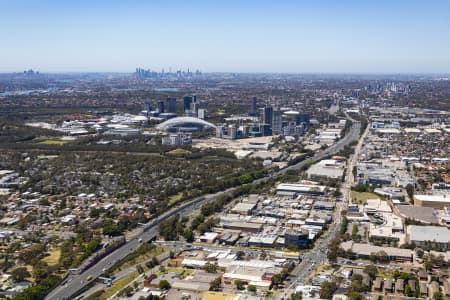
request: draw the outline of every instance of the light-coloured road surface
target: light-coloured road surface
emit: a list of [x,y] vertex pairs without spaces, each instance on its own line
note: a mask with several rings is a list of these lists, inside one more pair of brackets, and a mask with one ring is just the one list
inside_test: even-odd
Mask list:
[[295,291],[296,285],[303,284],[306,279],[311,276],[317,267],[328,263],[327,254],[328,245],[334,237],[335,238],[341,226],[342,220],[341,211],[347,207],[350,200],[350,189],[354,180],[352,172],[353,167],[356,163],[364,139],[368,131],[368,127],[360,138],[359,136],[360,130],[360,123],[355,121],[347,115],[347,118],[351,119],[354,124],[351,131],[347,136],[352,136],[351,141],[359,139],[353,155],[348,159],[345,181],[341,187],[342,197],[342,202],[337,202],[336,208],[333,219],[333,223],[329,226],[329,230],[325,232],[321,239],[317,241],[313,249],[304,255],[302,261],[294,270],[291,274],[295,278],[287,288],[285,292],[280,294],[278,298],[281,299],[286,299]]

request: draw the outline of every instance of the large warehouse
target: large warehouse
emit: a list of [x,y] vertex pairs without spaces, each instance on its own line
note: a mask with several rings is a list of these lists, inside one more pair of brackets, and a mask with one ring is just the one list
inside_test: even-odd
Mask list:
[[450,229],[445,227],[433,226],[425,226],[409,225],[407,228],[407,235],[410,242],[414,242],[418,246],[422,246],[428,243],[432,243],[436,246],[446,249],[450,246]]
[[427,207],[431,207],[435,208],[442,209],[445,207],[450,207],[450,194],[444,194],[442,195],[414,195],[414,203],[416,206]]
[[325,186],[317,185],[295,184],[297,183],[289,184],[291,183],[282,183],[277,185],[277,192],[289,193],[298,194],[304,194],[321,195],[325,194],[326,187]]
[[344,164],[338,162],[338,161],[330,159],[326,159],[328,160],[323,160],[313,165],[306,171],[309,178],[323,178],[342,179],[344,174]]

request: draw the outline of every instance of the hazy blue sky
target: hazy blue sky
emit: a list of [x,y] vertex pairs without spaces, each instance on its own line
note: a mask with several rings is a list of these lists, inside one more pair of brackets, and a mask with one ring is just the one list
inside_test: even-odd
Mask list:
[[212,0],[207,1],[187,0],[174,1],[168,0],[128,1],[62,0],[48,1],[0,0],[0,72],[19,71],[28,68],[49,72],[80,71],[132,71],[138,66],[159,70],[163,68],[168,69],[188,68],[206,71],[265,72],[380,72],[395,73],[450,72],[450,0],[373,0],[329,0],[292,1]]

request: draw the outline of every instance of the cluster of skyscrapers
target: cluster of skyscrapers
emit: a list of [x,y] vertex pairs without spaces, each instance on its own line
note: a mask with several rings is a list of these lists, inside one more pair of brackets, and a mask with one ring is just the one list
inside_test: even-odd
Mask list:
[[[168,97],[164,100],[158,100],[156,110],[153,111],[150,103],[148,101],[144,105],[144,109],[148,114],[152,113],[154,115],[156,114],[160,116],[169,115],[169,117],[174,117],[177,112],[177,99],[172,97]],[[205,109],[199,109],[199,103],[195,95],[193,96],[187,96],[183,97],[183,102],[182,100],[183,108],[183,112],[186,116],[197,117],[201,119],[205,119],[206,115]]]
[[190,116],[197,117],[201,119],[205,119],[206,117],[206,112],[204,109],[200,109],[199,106],[199,101],[198,103],[197,98],[194,94],[194,96],[187,96],[183,97],[183,110],[186,116]]
[[242,125],[231,124],[229,125],[217,125],[216,137],[234,139],[250,137],[266,136],[284,134],[282,135],[299,136],[304,134],[310,123],[310,115],[307,113],[302,113],[292,110],[283,110],[278,106],[267,105],[263,107],[261,115],[259,114],[257,106],[257,97],[251,99],[249,115],[255,118],[259,118],[260,122],[254,122],[250,124]]
[[201,76],[202,72],[198,70],[194,71],[196,72],[190,72],[189,68],[185,71],[179,70],[172,72],[170,69],[167,73],[164,69],[160,72],[155,71],[153,70],[138,68],[136,68],[134,75],[136,79],[141,80],[147,79],[162,78],[177,78],[188,77]]

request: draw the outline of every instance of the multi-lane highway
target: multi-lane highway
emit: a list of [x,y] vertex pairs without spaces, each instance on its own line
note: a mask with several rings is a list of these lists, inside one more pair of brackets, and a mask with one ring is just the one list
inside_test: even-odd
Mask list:
[[[206,203],[214,200],[219,194],[230,192],[237,188],[230,188],[230,189],[216,193],[203,196],[170,210],[148,224],[141,233],[87,269],[80,274],[71,274],[59,285],[47,295],[46,299],[60,299],[71,299],[85,287],[118,262],[137,249],[142,242],[148,242],[156,237],[158,228],[158,223],[178,213],[185,215],[189,215]],[[290,170],[301,168],[307,164],[315,162],[338,152],[353,141],[358,139],[360,131],[360,123],[353,120],[353,124],[348,133],[335,144],[322,151],[317,152],[314,156],[297,164],[293,165],[271,174],[266,177],[256,180],[252,183],[263,183],[268,180],[275,178]]]
[[[359,140],[355,148],[354,154],[349,158],[347,165],[347,171],[345,177],[345,181],[341,188],[343,201],[337,203],[336,210],[333,219],[333,223],[328,227],[330,228],[316,244],[313,249],[304,255],[301,263],[291,273],[295,278],[287,288],[285,292],[279,296],[281,299],[285,299],[294,292],[297,285],[302,284],[313,273],[317,266],[325,265],[328,261],[327,257],[328,245],[336,235],[341,226],[342,219],[341,217],[341,213],[343,209],[347,208],[348,204],[350,201],[350,189],[354,181],[352,170],[354,165],[355,165],[365,137],[368,131],[367,127],[365,131],[360,138],[356,136],[350,140],[350,142],[359,138]],[[357,128],[358,132],[350,132],[349,135],[358,134],[360,133],[360,123],[356,123],[356,126],[352,130]]]
[[[93,281],[103,273],[108,270],[118,262],[137,249],[141,243],[150,241],[156,237],[158,229],[157,224],[160,222],[151,221],[152,226],[145,227],[140,234],[123,245],[80,274],[71,274],[57,287],[47,295],[46,299],[70,299],[91,282]],[[166,219],[178,213],[189,215],[194,211],[206,203],[215,199],[221,193],[210,194],[187,203],[182,206],[173,209],[165,213],[158,218],[159,221]],[[229,192],[232,190],[230,189],[224,192]]]

